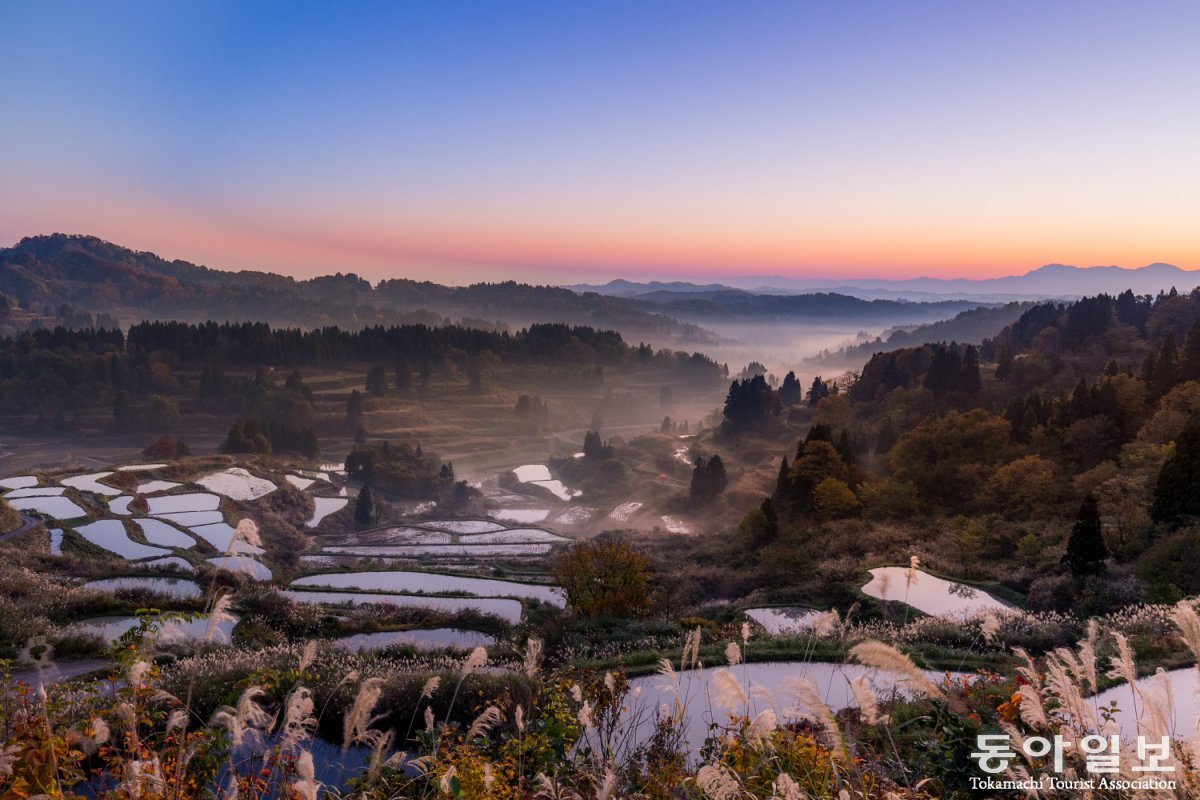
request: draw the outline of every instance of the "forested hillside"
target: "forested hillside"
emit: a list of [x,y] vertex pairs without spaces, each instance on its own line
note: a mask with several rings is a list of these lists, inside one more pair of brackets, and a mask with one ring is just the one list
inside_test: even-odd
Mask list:
[[385,384],[416,392],[433,377],[448,372],[464,375],[477,393],[501,371],[528,368],[530,373],[585,388],[603,386],[605,371],[656,371],[693,385],[710,387],[725,377],[727,369],[701,354],[627,344],[618,332],[561,324],[534,325],[515,333],[447,325],[433,328],[424,325],[376,326],[356,330],[275,328],[265,323],[214,323],[147,322],[135,325],[125,334],[118,330],[38,330],[0,339],[0,403],[8,425],[22,425],[31,416],[56,417],[68,426],[76,413],[111,409],[113,423],[119,428],[138,423],[161,432],[178,424],[180,403],[191,403],[205,409],[245,410],[263,416],[262,406],[272,406],[268,416],[295,420],[294,403],[304,404],[301,372],[334,368],[376,370]]
[[842,365],[851,364],[856,367],[876,353],[934,342],[948,342],[952,341],[978,343],[995,336],[1005,327],[1013,323],[1025,312],[1038,304],[1031,301],[1009,303],[1001,306],[973,308],[959,313],[951,319],[937,321],[914,327],[895,330],[883,337],[849,346],[833,352],[825,351],[812,358],[807,359],[807,363],[818,365]]
[[1030,609],[1101,613],[1142,601],[1170,601],[1200,592],[1200,579],[1186,565],[1200,558],[1200,300],[1200,290],[1185,295],[1173,291],[1156,296],[1100,295],[1069,304],[1045,303],[1026,310],[1012,325],[978,345],[927,344],[876,354],[849,383],[816,379],[804,392],[791,374],[778,391],[759,378],[733,382],[725,405],[724,422],[713,446],[734,455],[756,451],[786,428],[802,431],[795,446],[779,454],[777,479],[766,489],[769,499],[742,522],[746,545],[767,566],[794,552],[817,564],[813,589],[799,595],[818,605],[844,567],[844,559],[878,561],[915,551],[945,573],[992,580],[1022,595]]

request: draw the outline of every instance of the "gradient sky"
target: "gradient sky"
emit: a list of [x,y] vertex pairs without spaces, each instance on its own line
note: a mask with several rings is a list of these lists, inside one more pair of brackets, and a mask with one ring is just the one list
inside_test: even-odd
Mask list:
[[39,232],[78,232],[216,267],[266,269],[303,276],[349,269],[372,278],[402,275],[456,283],[513,278],[565,283],[622,276],[709,279],[756,274],[826,277],[992,276],[1025,272],[1047,262],[1139,266],[1156,260],[1200,268],[1200,3],[1182,2],[970,2],[755,2],[567,0],[560,2],[106,2],[0,1],[0,246]]

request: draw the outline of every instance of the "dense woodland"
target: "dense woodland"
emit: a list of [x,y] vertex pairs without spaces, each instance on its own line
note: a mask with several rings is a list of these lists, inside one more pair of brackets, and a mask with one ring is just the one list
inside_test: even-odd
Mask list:
[[128,428],[140,420],[143,428],[167,430],[178,417],[178,402],[185,399],[203,408],[239,411],[255,418],[304,420],[303,405],[312,402],[299,371],[359,365],[394,374],[405,392],[449,368],[468,374],[478,390],[490,371],[521,367],[537,367],[556,371],[560,378],[585,386],[603,386],[604,371],[654,370],[693,386],[710,386],[724,377],[726,368],[703,355],[628,345],[617,332],[562,324],[538,324],[514,333],[450,325],[433,328],[426,325],[376,326],[350,331],[331,326],[312,330],[274,328],[266,323],[216,323],[144,322],[127,331],[59,328],[30,331],[0,339],[0,406],[10,415],[38,415],[71,421],[70,415],[111,407],[117,428]]

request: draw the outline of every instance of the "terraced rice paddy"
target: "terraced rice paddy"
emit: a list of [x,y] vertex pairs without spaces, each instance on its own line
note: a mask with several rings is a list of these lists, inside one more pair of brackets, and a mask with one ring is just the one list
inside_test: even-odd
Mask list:
[[762,608],[752,608],[745,611],[746,616],[758,623],[769,633],[777,636],[809,630],[821,613],[811,608],[795,607],[791,608],[781,607],[764,607]]
[[[226,643],[230,642],[233,629],[238,621],[236,617],[229,620],[223,620],[211,626],[207,617],[201,617],[193,620],[169,620],[162,623],[159,629],[159,641],[164,643],[179,640],[195,640],[207,638],[215,642]],[[137,628],[141,622],[140,618],[125,616],[106,616],[81,620],[68,626],[67,630],[75,634],[96,636],[107,642],[111,643],[130,630]]]
[[208,563],[220,569],[248,575],[258,581],[270,581],[273,576],[269,567],[257,560],[246,556],[221,556],[208,559]]
[[491,513],[495,519],[507,522],[513,522],[521,524],[534,524],[543,521],[549,516],[550,512],[548,509],[502,509]]
[[166,556],[170,554],[169,550],[140,543],[132,540],[127,533],[124,523],[117,520],[102,520],[77,527],[76,532],[85,539],[93,544],[128,560],[136,560]]
[[495,638],[481,632],[449,628],[437,628],[437,629],[377,632],[352,635],[335,640],[335,646],[354,652],[366,652],[385,649],[397,645],[409,645],[421,650],[449,649],[468,650],[478,646],[489,647],[495,644]]
[[50,517],[61,520],[78,519],[87,515],[85,510],[69,498],[60,496],[36,496],[11,500],[10,504],[18,510],[38,513]]
[[60,479],[60,483],[64,486],[71,487],[83,492],[87,492],[107,496],[113,496],[121,494],[121,490],[99,483],[99,480],[114,474],[110,471],[99,472]]
[[304,524],[309,528],[317,528],[326,517],[339,511],[349,503],[349,498],[333,498],[313,497],[315,508],[314,515]]
[[159,519],[138,518],[131,521],[142,530],[145,539],[152,544],[172,548],[190,548],[195,546],[195,540],[175,527]]
[[292,583],[293,587],[316,587],[334,589],[356,589],[372,591],[412,593],[416,592],[449,594],[456,593],[473,595],[477,597],[513,597],[537,600],[561,607],[566,605],[561,591],[556,587],[499,580],[455,576],[424,572],[403,571],[384,572],[330,573],[302,577]]
[[34,476],[12,476],[6,478],[0,479],[0,487],[7,489],[16,490],[36,487],[39,483],[38,477]]
[[116,592],[124,590],[145,590],[157,594],[177,599],[198,599],[201,595],[200,587],[193,581],[185,578],[127,576],[95,580],[84,584],[84,588],[110,592]]
[[218,509],[220,504],[220,499],[216,494],[200,493],[180,494],[148,498],[149,513],[154,516],[169,514],[204,511],[214,511]]
[[265,479],[257,477],[244,468],[234,467],[196,479],[195,483],[213,492],[237,501],[253,501],[276,490],[275,484]]
[[382,604],[395,606],[424,608],[454,613],[462,611],[475,611],[497,617],[511,624],[519,623],[523,607],[518,600],[503,598],[468,598],[360,592],[314,591],[298,591],[290,590],[282,593],[295,602],[337,606],[342,605]]
[[19,489],[7,493],[5,497],[9,500],[19,499],[32,497],[55,496],[61,496],[65,494],[66,489],[62,487],[33,487],[29,488]]
[[990,612],[1008,611],[1009,606],[989,594],[964,584],[946,580],[916,569],[912,581],[908,580],[909,569],[905,567],[884,567],[870,570],[872,578],[862,589],[863,593],[882,600],[904,603],[925,613],[935,616],[971,617]]
[[498,556],[514,557],[529,556],[540,556],[548,554],[551,548],[550,544],[503,544],[491,545],[446,544],[440,545],[329,546],[321,552],[336,555],[351,555],[365,557],[406,557],[410,558],[425,557],[441,558],[450,557],[475,557]]

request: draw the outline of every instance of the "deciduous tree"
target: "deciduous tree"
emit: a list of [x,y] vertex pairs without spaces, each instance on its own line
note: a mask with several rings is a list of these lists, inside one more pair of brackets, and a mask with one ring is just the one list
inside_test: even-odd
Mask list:
[[648,586],[650,561],[647,556],[626,543],[603,539],[578,542],[555,559],[552,569],[556,582],[565,591],[569,605],[577,615],[592,618],[607,616],[630,616],[643,613],[649,606]]

